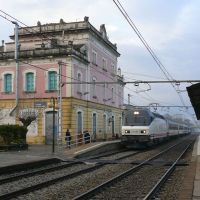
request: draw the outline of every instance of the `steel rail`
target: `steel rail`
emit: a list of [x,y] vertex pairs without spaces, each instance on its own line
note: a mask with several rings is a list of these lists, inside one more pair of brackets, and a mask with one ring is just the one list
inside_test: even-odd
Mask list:
[[[42,174],[48,172],[55,171],[61,169],[67,168],[68,167],[72,167],[70,166],[80,164],[85,162],[85,159],[80,159],[77,161],[70,161],[70,163],[65,164],[58,166],[50,167],[45,169],[33,171],[34,172],[29,172],[22,174],[9,177],[2,179],[0,179],[0,185],[13,181],[20,180],[18,179],[29,177],[36,175]],[[92,159],[101,158],[101,157],[113,155],[117,153],[119,153],[122,151],[118,151],[116,152],[108,153],[103,155],[93,156],[87,159]],[[59,162],[67,162],[62,160]]]
[[65,164],[58,166],[50,167],[45,169],[39,170],[33,172],[29,172],[19,175],[12,176],[7,178],[1,179],[0,180],[0,185],[11,182],[12,181],[16,181],[22,178],[25,178],[30,177],[36,175],[42,174],[48,172],[57,171],[55,170],[63,169],[68,167],[72,167],[70,166],[82,163],[81,161],[76,161],[78,162],[74,162]]
[[[89,168],[82,170],[80,170],[71,174],[66,175],[61,177],[55,178],[51,180],[45,181],[41,183],[32,186],[26,187],[28,188],[19,189],[19,190],[4,194],[1,194],[0,197],[1,200],[6,200],[17,197],[18,196],[29,193],[29,192],[33,192],[35,190],[41,189],[56,183],[57,182],[73,178],[80,175],[93,171],[106,165],[107,164],[98,164],[95,166],[93,166]],[[117,159],[115,160],[118,160],[126,158],[140,153],[141,152],[134,152],[134,153],[127,155]]]
[[43,166],[51,164],[54,164],[62,162],[62,160],[58,158],[48,158],[50,159],[45,159],[37,161],[32,161],[24,163],[17,164],[11,165],[13,166],[8,166],[0,167],[0,177],[3,174],[10,174],[10,173],[22,171],[28,168],[29,167],[33,168],[37,168],[39,166],[43,165]]
[[73,198],[73,200],[86,200],[90,198],[95,194],[101,190],[109,185],[113,184],[113,183],[122,179],[132,173],[135,172],[141,168],[152,160],[155,159],[165,153],[169,151],[178,145],[184,142],[185,141],[182,141],[166,149],[150,158],[144,161],[138,165],[131,168],[120,174],[97,186],[80,195]]
[[160,179],[157,183],[152,189],[143,199],[144,200],[148,200],[152,199],[155,195],[160,189],[164,184],[173,172],[175,170],[176,166],[176,165],[181,158],[186,152],[191,145],[192,145],[194,141],[191,142],[191,143],[187,145],[185,149],[184,149],[180,155],[176,160],[166,172]]

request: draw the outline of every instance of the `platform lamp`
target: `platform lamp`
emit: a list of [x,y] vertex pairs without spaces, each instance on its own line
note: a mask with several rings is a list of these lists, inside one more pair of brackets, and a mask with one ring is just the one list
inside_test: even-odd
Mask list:
[[53,130],[52,145],[52,153],[56,152],[55,151],[55,109],[58,107],[56,103],[56,98],[55,97],[51,97],[50,102],[48,105],[49,108],[53,108]]

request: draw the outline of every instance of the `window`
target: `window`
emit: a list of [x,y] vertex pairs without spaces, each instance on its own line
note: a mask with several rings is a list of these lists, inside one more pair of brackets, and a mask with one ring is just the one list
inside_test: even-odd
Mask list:
[[107,66],[106,60],[103,58],[102,63],[104,71],[105,70]]
[[122,100],[122,96],[120,91],[118,96],[119,100],[119,106],[121,106],[122,102],[121,104]]
[[92,54],[92,62],[93,64],[97,64],[97,53],[93,51]]
[[4,90],[7,94],[8,93],[12,92],[12,74],[5,74],[4,77]]
[[103,92],[103,98],[105,102],[106,99],[106,83],[104,83]]
[[92,129],[93,135],[93,139],[96,140],[97,124],[97,117],[96,113],[93,113],[92,118]]
[[93,98],[97,97],[96,96],[96,80],[93,76],[92,83],[92,91],[91,89],[92,93]]
[[106,137],[107,131],[107,116],[105,113],[103,116],[103,129],[104,139],[106,139],[107,135]]
[[112,95],[111,93],[112,97],[111,95],[113,101],[114,97],[114,88],[111,89]]
[[115,66],[112,62],[111,66],[112,68],[112,72],[115,73]]
[[82,133],[82,113],[80,110],[77,114],[77,133],[80,134]]
[[57,72],[55,71],[51,71],[49,72],[48,73],[48,89],[51,90],[57,90]]
[[27,73],[26,74],[26,80],[25,85],[26,83],[26,91],[29,92],[33,92],[34,90],[34,73],[30,72],[29,72]]
[[77,92],[81,93],[82,92],[81,81],[81,74],[79,72],[77,77],[79,84],[78,82],[77,88]]
[[112,137],[114,137],[115,131],[115,119],[113,115],[112,117]]

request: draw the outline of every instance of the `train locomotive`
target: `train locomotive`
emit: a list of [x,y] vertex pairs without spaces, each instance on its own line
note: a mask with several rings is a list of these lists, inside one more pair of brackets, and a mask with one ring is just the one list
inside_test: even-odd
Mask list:
[[190,133],[190,128],[185,124],[181,122],[176,122],[172,120],[167,119],[163,116],[157,113],[151,112],[149,109],[145,108],[134,108],[130,109],[129,107],[124,113],[124,120],[123,124],[122,129],[121,143],[127,147],[141,147],[151,146],[160,142],[167,139],[177,136],[185,135]]

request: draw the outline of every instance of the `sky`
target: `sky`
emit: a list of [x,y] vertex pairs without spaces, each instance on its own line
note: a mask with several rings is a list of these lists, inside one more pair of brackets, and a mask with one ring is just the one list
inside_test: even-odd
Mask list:
[[[75,0],[71,1],[61,0],[0,0],[0,9],[16,18],[29,26],[34,26],[39,20],[42,24],[49,23],[57,23],[61,18],[66,22],[79,21],[83,20],[84,16],[88,16],[90,23],[98,29],[101,24],[105,24],[110,41],[117,44],[118,50],[121,55],[118,60],[118,67],[120,67],[126,81],[133,81],[137,80],[146,81],[151,81],[166,80],[164,75],[137,36],[118,9],[113,0]],[[166,1],[160,0],[119,0],[140,32],[169,73],[176,80],[199,80],[200,72],[200,61],[199,57],[200,47],[200,37],[199,33],[200,27],[199,23],[200,19],[200,1],[196,0],[170,0]],[[132,104],[140,106],[147,106],[154,103],[164,106],[181,106],[183,105],[174,88],[169,84],[140,84],[138,87],[128,83],[125,87],[124,98],[124,103],[128,103],[128,94],[132,95],[130,99]],[[10,41],[9,36],[14,34],[14,25],[0,16],[0,40]],[[158,112],[174,113],[178,115],[188,116],[194,114],[193,109],[162,108]],[[184,105],[191,106],[190,100],[186,91],[186,87],[192,85],[189,83],[181,83],[178,89],[180,94],[184,100]]]

